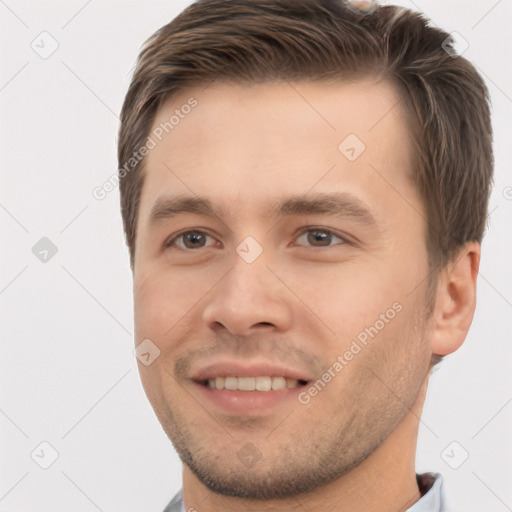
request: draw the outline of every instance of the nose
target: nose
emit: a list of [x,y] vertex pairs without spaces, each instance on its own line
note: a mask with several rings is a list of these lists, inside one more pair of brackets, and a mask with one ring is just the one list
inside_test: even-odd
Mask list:
[[252,263],[248,263],[236,255],[231,269],[212,291],[208,296],[209,300],[204,308],[202,316],[203,320],[208,327],[215,331],[228,330],[232,335],[249,336],[262,329],[271,329],[278,333],[290,329],[293,321],[293,314],[292,305],[293,297],[276,275],[267,268],[265,261],[262,257]]

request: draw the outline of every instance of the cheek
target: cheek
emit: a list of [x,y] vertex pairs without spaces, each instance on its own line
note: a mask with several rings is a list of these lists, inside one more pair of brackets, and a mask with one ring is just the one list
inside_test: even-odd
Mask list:
[[171,273],[168,269],[155,267],[136,277],[134,283],[134,320],[137,339],[145,337],[167,343],[176,336],[177,331],[186,324],[186,319],[197,311],[196,307],[200,305],[201,298],[205,296],[212,286],[215,276],[208,276],[193,270],[187,270]]
[[140,277],[135,280],[134,287],[134,318],[136,334],[138,338],[142,337],[157,340],[163,340],[167,331],[173,326],[179,313],[180,305],[183,295],[182,293],[178,294],[175,285],[172,285],[164,276],[153,273]]
[[312,268],[307,272],[300,268],[295,276],[288,270],[287,281],[294,283],[293,289],[309,308],[335,332],[337,337],[342,339],[347,336],[351,336],[378,320],[379,316],[391,308],[395,302],[402,302],[405,295],[406,286],[401,282],[397,272],[388,264],[371,261],[364,261],[360,259],[334,266]]
[[392,388],[406,397],[419,381],[423,374],[429,359],[428,343],[426,343],[426,335],[419,321],[419,305],[411,302],[406,304],[395,302],[389,307],[373,303],[365,306],[373,308],[372,312],[364,311],[363,305],[346,309],[345,313],[339,315],[338,323],[334,326],[336,333],[326,350],[325,362],[335,376],[322,394],[323,398],[317,401],[317,405],[328,408],[330,403],[340,403],[345,408],[355,407],[355,412],[364,403],[372,401],[377,408],[380,399],[392,400],[384,383],[392,384]]
[[[311,320],[311,310],[327,328],[324,336],[313,335],[318,338],[316,343],[321,344],[325,340],[324,349],[329,355],[329,365],[336,361],[337,356],[347,353],[347,357],[351,360],[361,359],[360,355],[364,353],[370,345],[381,344],[377,349],[384,358],[392,355],[392,351],[401,350],[405,333],[410,333],[425,309],[425,286],[417,286],[424,277],[426,261],[412,265],[399,260],[388,258],[369,260],[363,258],[328,268],[313,268],[308,272],[302,271],[300,275],[288,274],[287,281],[295,283],[294,290],[303,300],[310,310],[302,318]],[[416,287],[414,293],[410,292]]]

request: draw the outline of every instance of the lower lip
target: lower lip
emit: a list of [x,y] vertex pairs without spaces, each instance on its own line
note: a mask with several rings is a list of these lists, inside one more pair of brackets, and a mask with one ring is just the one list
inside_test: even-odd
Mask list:
[[285,402],[292,399],[296,400],[299,393],[304,390],[308,386],[301,386],[294,388],[286,388],[281,390],[271,391],[241,391],[219,390],[194,382],[199,391],[204,397],[217,406],[232,413],[251,414],[266,412],[277,405],[281,405]]

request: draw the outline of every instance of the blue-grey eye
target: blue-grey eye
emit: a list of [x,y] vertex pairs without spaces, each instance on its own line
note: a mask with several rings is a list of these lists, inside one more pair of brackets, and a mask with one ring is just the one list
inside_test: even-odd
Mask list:
[[[302,239],[302,241],[307,243],[311,247],[331,247],[339,244],[339,242],[344,242],[344,240],[330,231],[325,229],[308,229],[301,234],[297,239],[298,241]],[[340,241],[334,244],[330,243],[337,240]]]

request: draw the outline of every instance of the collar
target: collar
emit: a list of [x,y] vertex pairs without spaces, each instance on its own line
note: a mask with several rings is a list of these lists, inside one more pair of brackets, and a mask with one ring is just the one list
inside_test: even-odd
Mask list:
[[422,498],[406,511],[408,512],[442,512],[442,496],[441,492],[442,480],[442,476],[438,473],[424,473],[416,476],[419,489],[422,495]]

